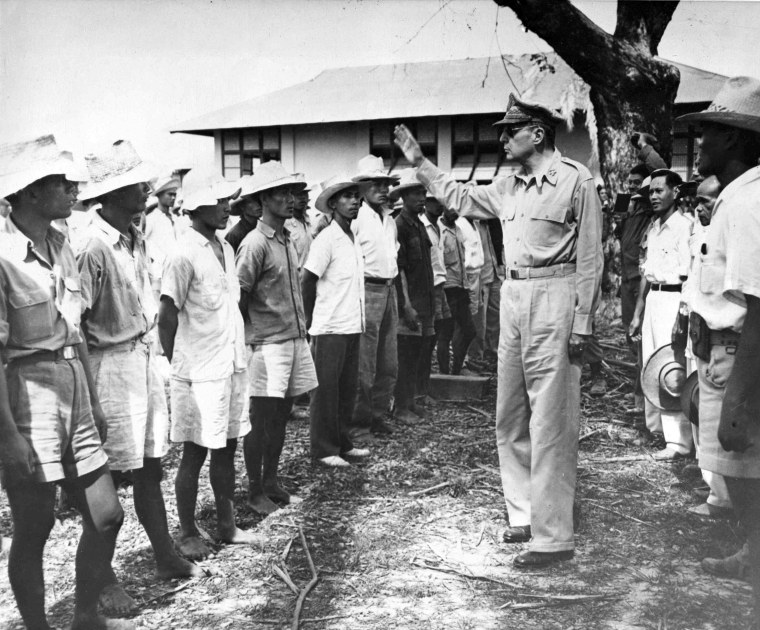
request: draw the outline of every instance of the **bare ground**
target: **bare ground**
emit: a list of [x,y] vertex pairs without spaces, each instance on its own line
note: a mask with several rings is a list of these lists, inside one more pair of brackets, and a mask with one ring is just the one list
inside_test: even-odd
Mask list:
[[[290,629],[297,598],[272,567],[286,568],[298,590],[312,578],[298,532],[301,527],[320,578],[300,611],[301,627],[319,629],[446,629],[585,630],[589,629],[728,630],[743,628],[749,619],[750,587],[744,583],[715,579],[700,572],[699,559],[733,552],[741,542],[734,523],[699,520],[684,509],[700,501],[693,488],[700,483],[680,476],[681,465],[661,465],[648,456],[653,450],[630,425],[629,370],[611,365],[607,373],[611,392],[602,399],[591,399],[584,388],[579,470],[575,559],[544,571],[522,572],[512,568],[511,559],[522,547],[501,544],[499,536],[506,523],[493,433],[494,383],[486,399],[472,404],[442,403],[430,408],[430,419],[415,427],[396,424],[393,438],[373,442],[370,461],[339,472],[312,465],[308,452],[308,422],[291,422],[282,469],[284,484],[306,500],[263,520],[244,507],[244,467],[239,453],[239,515],[242,526],[256,530],[260,542],[248,547],[218,546],[216,555],[203,565],[214,574],[198,580],[156,582],[150,545],[133,512],[130,488],[120,490],[126,516],[115,558],[116,573],[142,606],[134,621],[138,628]],[[80,524],[76,515],[57,524],[45,553],[47,596],[52,622],[62,629],[70,618],[73,599],[73,561]],[[0,628],[23,628],[10,591],[3,558],[0,581]],[[179,454],[175,447],[167,458],[164,490],[172,528],[176,528],[173,482]],[[213,500],[205,473],[199,498],[201,522],[210,534],[215,530]],[[0,501],[0,534],[11,535],[10,518],[4,495]],[[608,344],[623,346],[622,335],[614,332],[603,336]],[[626,350],[608,356],[631,361]],[[619,457],[641,457],[635,461],[608,461]]]

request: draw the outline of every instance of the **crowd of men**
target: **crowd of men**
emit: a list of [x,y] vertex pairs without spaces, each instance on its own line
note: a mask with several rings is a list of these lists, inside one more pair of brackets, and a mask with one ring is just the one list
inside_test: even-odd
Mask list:
[[[120,616],[136,605],[119,584],[110,565],[123,516],[113,481],[118,473],[131,473],[136,514],[152,545],[159,579],[195,576],[211,551],[195,520],[199,474],[208,455],[220,542],[249,544],[254,537],[236,525],[234,457],[241,437],[248,484],[247,505],[264,516],[299,500],[281,485],[278,472],[288,419],[299,413],[309,417],[312,458],[322,466],[343,468],[368,457],[374,439],[394,433],[389,419],[413,426],[430,414],[429,381],[434,357],[441,375],[497,371],[496,442],[509,522],[502,541],[529,545],[513,559],[516,569],[543,567],[572,558],[582,364],[591,365],[591,394],[604,394],[601,349],[594,335],[594,317],[602,290],[620,290],[623,323],[641,367],[633,403],[641,405],[647,435],[664,443],[654,458],[670,462],[688,457],[694,446],[710,495],[694,512],[711,518],[732,511],[746,530],[747,544],[729,559],[705,559],[704,569],[718,575],[750,579],[760,612],[760,405],[756,383],[760,359],[760,231],[760,80],[740,76],[728,81],[708,110],[683,117],[702,126],[698,181],[687,183],[658,156],[656,138],[642,132],[633,137],[641,163],[632,169],[617,214],[587,168],[563,156],[555,145],[555,129],[563,120],[553,109],[511,96],[504,117],[495,124],[514,173],[485,185],[460,184],[429,161],[405,125],[395,128],[395,140],[411,167],[395,176],[377,156],[365,156],[352,174],[339,174],[310,189],[303,174],[291,174],[277,161],[266,162],[235,183],[201,170],[158,179],[126,140],[86,159],[86,172],[48,136],[0,148],[0,191],[11,211],[0,223],[0,462],[15,528],[9,558],[10,581],[24,622],[30,629],[46,629],[42,554],[53,523],[57,483],[82,515],[73,628],[133,628],[132,622],[101,616],[97,606]],[[174,486],[181,533],[170,538],[162,488],[162,461],[172,441],[183,448]],[[691,371],[698,384],[696,430],[680,403]],[[86,207],[85,221],[70,220],[75,201]],[[320,215],[307,214],[311,200]]]

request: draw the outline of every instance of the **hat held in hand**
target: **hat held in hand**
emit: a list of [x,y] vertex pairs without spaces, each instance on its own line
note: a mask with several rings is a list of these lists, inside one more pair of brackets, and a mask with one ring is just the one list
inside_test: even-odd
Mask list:
[[668,344],[656,350],[647,361],[642,371],[641,385],[644,395],[649,402],[659,409],[666,411],[681,411],[680,395],[686,381],[686,372],[684,367],[676,361],[672,345]]

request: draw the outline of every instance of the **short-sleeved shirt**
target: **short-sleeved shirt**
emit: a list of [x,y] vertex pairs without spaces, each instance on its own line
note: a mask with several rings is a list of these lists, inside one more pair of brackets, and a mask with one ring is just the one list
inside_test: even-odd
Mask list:
[[[432,245],[425,228],[419,218],[402,211],[396,219],[399,248],[397,262],[399,270],[403,270],[406,277],[408,293],[412,306],[419,316],[423,318],[433,316],[435,309],[434,286],[432,265],[430,252]],[[399,302],[403,304],[403,291],[398,291]]]
[[444,284],[444,288],[468,288],[464,263],[465,258],[464,241],[461,230],[457,224],[451,227],[445,225],[443,221],[439,218],[439,226],[441,230],[441,244],[446,272],[446,279]]
[[646,236],[646,251],[642,266],[642,274],[650,283],[669,284],[682,284],[682,277],[688,276],[691,261],[690,242],[694,222],[676,210],[664,223],[658,217],[651,225]]
[[364,202],[359,209],[357,217],[352,223],[352,230],[362,249],[364,260],[364,269],[365,277],[378,278],[387,280],[395,278],[398,272],[397,261],[397,252],[398,248],[396,224],[388,211],[384,212],[382,217]]
[[77,261],[80,272],[83,296],[86,303],[86,309],[83,319],[83,330],[89,348],[103,349],[141,337],[153,327],[156,318],[157,308],[151,287],[151,281],[145,243],[141,234],[133,225],[129,226],[129,236],[122,234],[96,213],[81,239],[81,248],[77,255]]
[[481,237],[476,224],[463,217],[459,217],[456,222],[461,231],[464,240],[465,260],[465,268],[468,273],[478,273],[482,270],[484,263],[484,255]]
[[242,316],[239,310],[240,291],[232,248],[227,242],[215,235],[215,239],[223,248],[224,268],[220,263],[209,240],[194,229],[190,229],[178,240],[178,248],[166,261],[163,272],[161,294],[172,299],[179,312],[172,361],[172,377],[187,381],[208,381],[226,378],[234,372],[245,370],[247,364]]
[[252,231],[257,226],[258,220],[250,222],[242,215],[240,219],[225,235],[224,238],[232,247],[234,252],[237,253],[239,247],[246,235]]
[[147,215],[145,221],[145,236],[148,254],[152,262],[152,273],[156,278],[160,278],[163,268],[166,259],[175,252],[179,238],[191,228],[187,217],[176,215],[171,212],[167,214],[157,207],[153,212]]
[[245,237],[236,255],[236,266],[241,289],[248,294],[248,320],[245,327],[247,344],[275,343],[306,336],[305,318],[299,276],[297,254],[287,229],[283,229],[279,234],[263,221],[259,221],[257,227]]
[[364,288],[363,259],[360,246],[346,234],[340,225],[334,221],[317,235],[312,243],[309,255],[304,268],[319,278],[316,288],[316,297],[309,334],[313,336],[328,334],[354,334],[364,332]]
[[4,362],[40,351],[54,351],[63,347],[81,343],[80,320],[84,304],[80,287],[80,280],[75,257],[63,233],[50,226],[45,237],[49,252],[39,252],[32,242],[15,224],[12,212],[0,225],[0,345]]
[[557,150],[538,173],[527,174],[524,169],[484,185],[460,184],[426,159],[417,170],[417,177],[446,207],[455,209],[460,215],[478,219],[498,218],[502,221],[504,254],[503,261],[506,268],[539,268],[564,263],[574,263],[576,267],[575,279],[576,303],[572,332],[579,334],[591,334],[593,316],[599,291],[603,268],[601,245],[601,203],[593,177],[587,167],[563,157]]
[[735,302],[747,295],[760,298],[760,221],[760,167],[754,167],[729,184],[721,193],[716,203],[714,212],[727,214],[725,223],[726,265],[724,293],[727,298]]
[[444,263],[440,229],[437,223],[432,223],[424,212],[420,218],[426,230],[431,243],[431,261],[435,286],[442,285],[446,279],[446,268]]
[[285,221],[285,227],[289,230],[291,239],[298,255],[298,266],[300,270],[303,266],[308,258],[309,252],[313,238],[311,232],[311,225],[307,216],[301,221],[295,217],[293,217]]

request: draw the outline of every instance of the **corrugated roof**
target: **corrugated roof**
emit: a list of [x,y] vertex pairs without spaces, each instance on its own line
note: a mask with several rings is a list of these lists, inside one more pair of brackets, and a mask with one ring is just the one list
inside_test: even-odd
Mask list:
[[[215,129],[311,124],[347,121],[389,119],[499,112],[505,107],[508,93],[514,91],[513,82],[525,98],[560,107],[567,106],[568,95],[585,91],[587,87],[556,53],[546,53],[543,65],[553,69],[540,70],[541,61],[529,54],[513,56],[340,68],[324,71],[309,81],[223,108],[177,125],[171,132],[210,133]],[[682,74],[676,103],[710,102],[727,77],[674,62]]]

